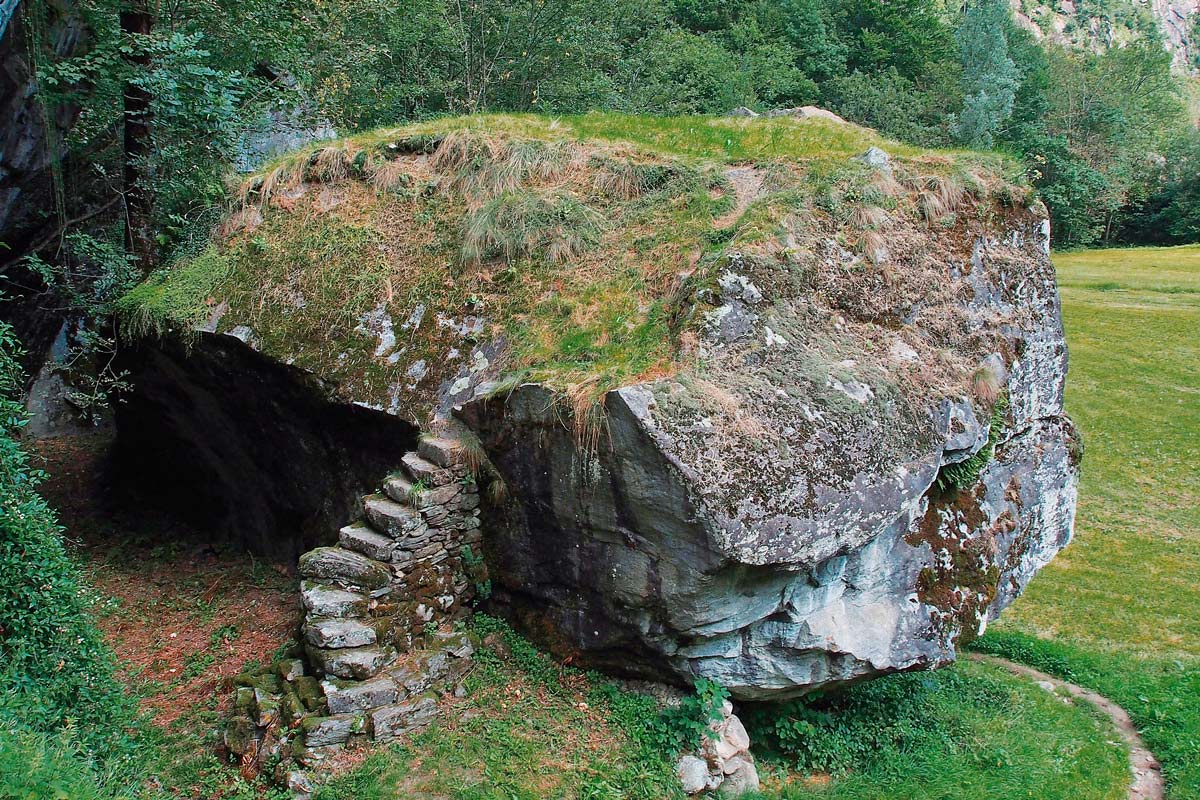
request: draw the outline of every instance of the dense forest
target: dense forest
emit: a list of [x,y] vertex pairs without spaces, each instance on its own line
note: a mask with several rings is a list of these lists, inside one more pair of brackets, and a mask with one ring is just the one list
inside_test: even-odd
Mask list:
[[[995,148],[1017,155],[1052,211],[1058,247],[1125,242],[1185,242],[1200,239],[1200,143],[1184,79],[1171,74],[1171,57],[1151,31],[1123,47],[1096,52],[1040,42],[1015,22],[1004,0],[985,0],[947,8],[943,0],[475,0],[420,0],[400,6],[369,0],[305,3],[208,0],[152,4],[86,0],[77,5],[25,2],[17,20],[36,63],[38,93],[47,115],[76,118],[61,154],[57,207],[44,212],[65,220],[106,218],[97,212],[124,190],[131,217],[155,258],[203,235],[226,191],[223,179],[232,165],[252,167],[271,131],[344,132],[442,115],[498,110],[558,114],[605,110],[653,114],[723,114],[740,105],[759,110],[817,104],[893,138],[927,147]],[[55,47],[67,13],[77,16],[80,33],[72,48]],[[74,239],[74,250],[92,255],[108,241]]]

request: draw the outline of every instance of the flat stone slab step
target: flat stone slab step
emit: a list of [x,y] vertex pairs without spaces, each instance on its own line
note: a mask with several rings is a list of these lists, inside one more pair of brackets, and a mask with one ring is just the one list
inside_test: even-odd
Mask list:
[[461,445],[454,440],[436,437],[426,437],[419,440],[417,454],[422,458],[438,467],[447,468],[455,466]]
[[366,516],[372,527],[394,539],[419,535],[427,525],[420,513],[408,506],[396,502],[383,495],[377,494],[364,497],[364,509]]
[[381,707],[370,712],[370,725],[374,740],[381,743],[393,740],[407,733],[414,732],[426,726],[439,712],[436,695],[430,692],[403,701],[394,705]]
[[336,649],[308,648],[309,657],[325,674],[347,679],[364,680],[374,677],[385,667],[394,662],[396,655],[391,647],[367,646],[356,648]]
[[339,543],[341,547],[361,554],[371,559],[383,562],[393,562],[398,548],[395,540],[381,534],[368,525],[362,522],[358,522],[341,528],[339,532]]
[[348,741],[352,734],[367,732],[367,718],[361,714],[352,713],[334,715],[323,717],[309,717],[302,722],[302,730],[304,734],[304,742],[307,747],[323,747],[342,744]]
[[419,509],[429,505],[428,492],[423,490],[402,474],[394,474],[386,478],[383,484],[383,493],[396,503]]
[[322,686],[331,714],[340,714],[358,711],[366,711],[383,706],[394,704],[406,696],[407,692],[385,675],[361,682],[354,682],[335,679],[322,682]]
[[303,607],[309,614],[325,617],[352,617],[363,616],[367,613],[370,600],[368,596],[326,584],[306,580],[301,582],[301,594]]
[[302,577],[337,581],[372,590],[388,587],[391,579],[391,570],[386,564],[359,553],[339,547],[318,547],[302,555],[299,560],[299,571]]
[[305,641],[318,648],[335,649],[360,647],[375,644],[377,640],[377,634],[374,628],[357,620],[342,618],[313,618],[305,622],[304,629]]
[[409,452],[403,456],[401,460],[406,473],[415,481],[420,482],[427,486],[434,486],[443,485],[452,481],[455,477],[449,470],[436,465],[413,452]]

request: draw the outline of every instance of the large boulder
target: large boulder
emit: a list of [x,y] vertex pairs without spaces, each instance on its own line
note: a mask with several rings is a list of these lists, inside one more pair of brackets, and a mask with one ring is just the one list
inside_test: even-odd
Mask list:
[[981,233],[968,244],[896,238],[890,259],[905,266],[906,283],[893,285],[854,274],[871,270],[831,240],[806,242],[786,260],[734,252],[716,286],[694,311],[702,334],[691,366],[660,379],[617,388],[606,395],[599,435],[582,436],[552,391],[534,384],[465,406],[460,416],[475,429],[516,502],[510,514],[489,521],[487,539],[496,601],[532,631],[552,629],[551,643],[598,667],[645,676],[717,679],[743,700],[792,695],[892,671],[939,666],[954,660],[956,645],[978,634],[1072,536],[1079,442],[1061,406],[1067,357],[1044,218],[1012,215],[1004,232]]
[[[659,120],[679,134],[650,145],[592,138],[568,122],[491,118],[384,131],[301,152],[243,187],[250,204],[232,217],[206,252],[151,280],[122,303],[127,316],[148,329],[197,326],[212,340],[319,376],[343,402],[461,439],[458,455],[476,467],[493,607],[578,664],[683,683],[705,675],[744,699],[794,695],[891,671],[943,665],[1009,603],[1071,536],[1079,445],[1061,404],[1067,362],[1044,206],[1002,176],[1012,169],[995,155],[914,153],[857,126],[789,115],[772,118]],[[696,154],[696,127],[739,147]],[[403,522],[390,499],[368,498],[367,515]],[[393,500],[412,487],[386,487]]]

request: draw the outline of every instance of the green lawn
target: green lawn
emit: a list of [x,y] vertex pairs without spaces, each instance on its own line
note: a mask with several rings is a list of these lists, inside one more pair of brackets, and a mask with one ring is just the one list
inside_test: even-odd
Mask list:
[[[1091,707],[1066,704],[1033,683],[986,664],[966,663],[938,672],[894,676],[859,687],[841,698],[836,723],[812,730],[804,737],[810,759],[830,761],[837,777],[830,782],[819,770],[815,780],[788,759],[771,754],[761,725],[768,725],[778,709],[745,710],[765,784],[761,800],[1013,800],[1123,800],[1128,784],[1127,752],[1113,738],[1110,722]],[[684,800],[652,699],[627,693],[605,679],[560,666],[501,626],[515,655],[502,660],[483,652],[453,713],[413,739],[374,754],[359,767],[321,786],[315,800],[383,800],[397,797],[454,800]]]
[[1056,255],[1071,361],[1066,406],[1083,433],[1086,446],[1075,540],[1031,585],[980,647],[1049,669],[1100,691],[1125,706],[1164,765],[1171,799],[1200,799],[1200,476],[1200,247],[1194,247],[1093,251]]

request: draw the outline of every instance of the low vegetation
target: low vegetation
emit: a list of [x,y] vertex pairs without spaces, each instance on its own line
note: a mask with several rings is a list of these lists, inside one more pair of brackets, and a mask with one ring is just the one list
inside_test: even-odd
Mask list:
[[134,705],[116,679],[112,655],[88,613],[92,595],[66,553],[57,517],[36,491],[46,475],[32,464],[18,436],[26,420],[23,406],[16,400],[24,384],[18,363],[19,345],[8,323],[0,322],[0,797],[92,797],[124,788],[134,773],[136,715]]
[[[1107,719],[1087,709],[1063,704],[1061,699],[992,667],[970,664],[937,673],[886,678],[837,697],[746,711],[764,779],[763,798],[868,798],[949,800],[966,796],[982,800],[1034,796],[1042,800],[1120,800],[1128,782],[1125,750],[1109,741]],[[684,744],[693,746],[723,698],[721,688],[705,682],[678,707],[662,710],[653,699],[628,691],[600,675],[585,673],[554,663],[498,621],[476,617],[479,630],[499,630],[512,655],[501,660],[486,652],[467,682],[467,695],[453,704],[461,719],[447,718],[413,740],[372,755],[364,763],[321,787],[316,798],[448,797],[454,800],[684,798],[673,775],[673,756]]]
[[[276,161],[243,182],[242,205],[204,250],[153,275],[117,304],[131,334],[248,330],[267,353],[334,379],[352,396],[420,420],[438,386],[453,382],[470,348],[479,342],[502,341],[492,369],[497,380],[538,379],[570,394],[580,407],[614,386],[671,372],[687,338],[686,298],[716,282],[727,248],[751,246],[779,256],[803,224],[824,225],[847,246],[876,259],[887,231],[898,225],[954,227],[986,222],[1031,199],[1016,165],[994,154],[918,152],[856,126],[817,119],[649,118],[595,114],[553,119],[529,115],[458,118],[380,130],[310,148]],[[894,161],[886,176],[854,159],[872,146],[886,147]]]
[[1170,799],[1200,799],[1200,623],[1194,610],[1200,607],[1200,489],[1196,471],[1200,406],[1196,396],[1200,355],[1200,247],[1090,251],[1056,256],[1071,363],[1066,407],[1082,430],[1086,447],[1075,542],[1043,571],[1027,592],[979,646],[1070,679],[1112,698],[1130,713],[1154,753],[1162,760]]

